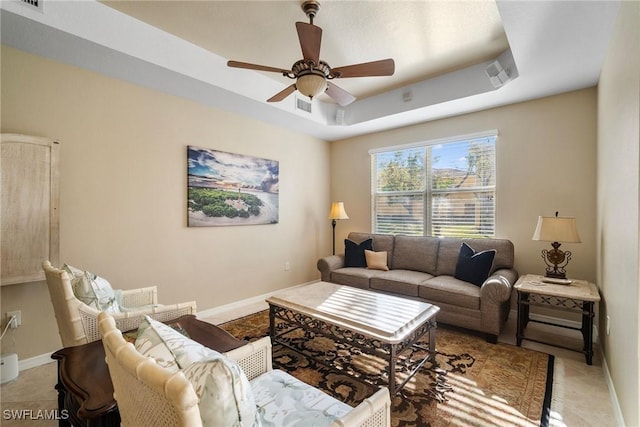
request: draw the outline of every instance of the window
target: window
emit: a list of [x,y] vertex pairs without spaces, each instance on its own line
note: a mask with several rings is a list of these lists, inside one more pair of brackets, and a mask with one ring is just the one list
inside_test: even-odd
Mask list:
[[467,237],[493,237],[495,229],[495,146],[497,131],[427,142],[400,147],[393,147],[371,151],[372,165],[373,229],[375,233]]

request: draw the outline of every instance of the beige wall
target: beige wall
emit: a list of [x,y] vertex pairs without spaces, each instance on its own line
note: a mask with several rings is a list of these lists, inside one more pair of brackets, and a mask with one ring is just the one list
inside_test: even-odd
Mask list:
[[494,129],[498,129],[497,159],[496,236],[513,240],[516,252],[516,267],[520,273],[544,273],[544,265],[539,252],[544,248],[551,248],[548,243],[531,241],[538,215],[552,215],[558,210],[561,215],[576,216],[582,244],[563,244],[562,248],[573,251],[573,259],[568,267],[568,275],[594,281],[596,277],[595,261],[596,179],[596,88],[583,90],[532,101],[345,140],[333,143],[331,151],[332,200],[343,200],[350,219],[338,222],[336,239],[341,241],[349,231],[371,231],[370,166],[369,149],[430,140]]
[[[516,266],[521,273],[544,271],[540,254],[546,243],[530,241],[538,214],[576,215],[583,243],[562,246],[573,251],[574,257],[568,269],[571,276],[597,281],[603,292],[602,316],[612,314],[612,334],[603,338],[607,361],[627,425],[640,424],[638,417],[638,311],[639,305],[638,218],[638,29],[633,27],[639,17],[638,4],[623,4],[622,18],[598,89],[589,89],[332,143],[319,140],[7,48],[2,47],[2,131],[54,137],[61,142],[61,259],[108,277],[115,287],[131,288],[151,284],[159,285],[161,301],[172,302],[195,299],[202,310],[318,278],[315,260],[330,251],[330,227],[326,217],[330,200],[344,200],[350,219],[337,222],[338,242],[351,230],[370,230],[369,149],[498,128],[498,167],[497,236],[512,239],[516,248]],[[186,228],[186,148],[188,144],[277,159],[281,169],[279,225],[211,228]],[[4,338],[2,352],[17,351],[21,360],[57,349],[60,343],[45,284],[39,283],[0,288],[2,311],[23,310],[23,325],[15,333],[16,346]],[[282,271],[285,260],[291,262],[291,272]],[[624,44],[627,37],[636,41],[635,47]],[[637,59],[629,68],[629,56]]]
[[606,316],[610,316],[611,328],[610,336],[601,328],[603,348],[607,364],[624,419],[625,424],[631,426],[640,425],[640,339],[639,313],[640,307],[639,239],[640,143],[640,28],[640,2],[622,2],[617,25],[601,75],[598,91],[598,218],[597,222],[598,280],[603,296],[601,307],[601,324],[605,324]]
[[[330,222],[326,219],[329,205],[329,144],[323,141],[90,72],[31,55],[2,46],[2,131],[51,137],[60,141],[61,243],[61,261],[85,268],[106,278],[117,288],[132,288],[153,284],[158,285],[161,302],[197,301],[199,310],[208,309],[297,284],[317,279],[316,259],[330,252]],[[192,228],[186,226],[186,145],[193,145],[278,160],[280,168],[280,217],[277,225]],[[46,286],[42,283],[1,287],[2,311],[21,309],[24,324],[15,333],[16,346],[5,339],[3,351],[17,351],[20,360],[58,349],[60,344]],[[291,271],[283,271],[286,260],[290,263]]]

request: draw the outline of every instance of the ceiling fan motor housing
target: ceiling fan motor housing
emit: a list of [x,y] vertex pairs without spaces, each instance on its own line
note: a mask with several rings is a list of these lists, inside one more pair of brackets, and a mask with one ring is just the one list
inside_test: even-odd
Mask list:
[[303,75],[314,74],[327,78],[329,77],[331,70],[330,66],[324,61],[320,60],[318,66],[312,61],[300,60],[293,64],[292,69],[293,78],[299,77]]

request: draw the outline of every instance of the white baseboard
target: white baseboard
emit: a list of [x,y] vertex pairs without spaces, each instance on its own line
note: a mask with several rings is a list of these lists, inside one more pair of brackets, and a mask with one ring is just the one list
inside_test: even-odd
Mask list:
[[19,371],[21,371],[54,362],[51,358],[52,352],[48,353],[21,360],[19,360]]
[[622,427],[626,426],[622,412],[619,403],[613,382],[609,371],[607,362],[602,351],[602,349],[600,346],[602,365],[611,400],[616,423],[616,426]]
[[231,303],[224,305],[200,311],[197,312],[197,317],[200,318],[212,317],[225,312],[238,309],[248,305],[256,304],[264,301],[269,297],[277,293],[318,282],[318,280],[308,282],[286,288],[273,291],[267,293]]

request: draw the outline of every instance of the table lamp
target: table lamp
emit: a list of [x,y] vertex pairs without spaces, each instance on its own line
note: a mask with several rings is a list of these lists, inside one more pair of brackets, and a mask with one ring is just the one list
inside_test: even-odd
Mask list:
[[349,218],[344,208],[344,202],[333,202],[332,204],[330,213],[328,218],[332,220],[333,236],[333,255],[335,255],[335,228],[338,220],[349,219]]
[[566,272],[565,268],[571,258],[571,251],[560,251],[561,242],[568,243],[580,243],[581,241],[577,230],[575,217],[559,217],[557,211],[555,217],[547,217],[539,216],[537,225],[532,240],[551,242],[552,250],[542,249],[542,257],[547,266],[545,276],[553,278],[566,279]]

